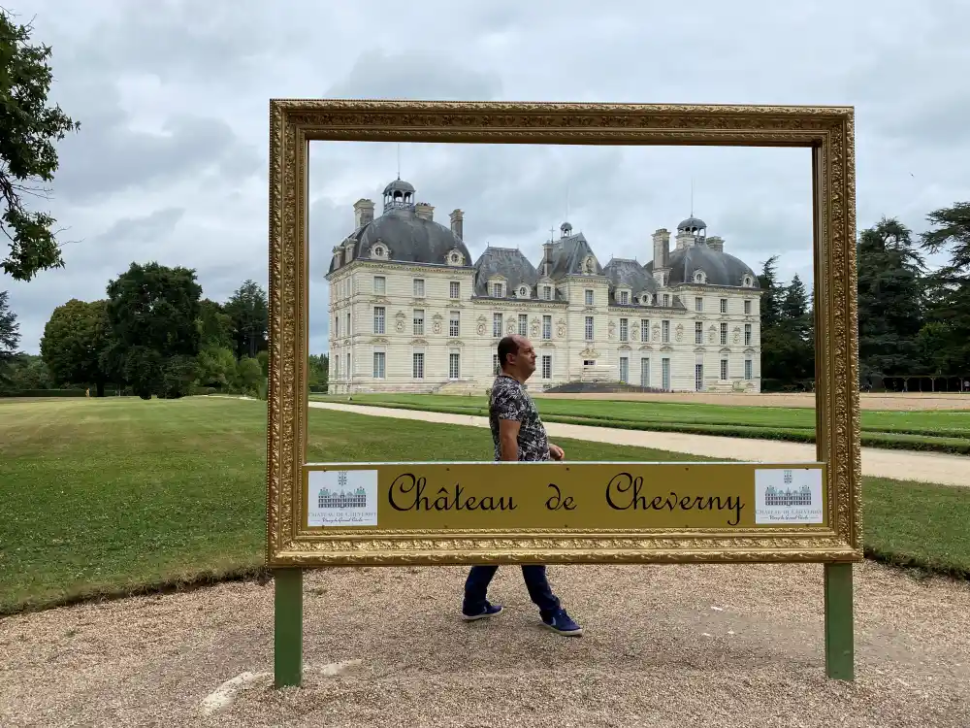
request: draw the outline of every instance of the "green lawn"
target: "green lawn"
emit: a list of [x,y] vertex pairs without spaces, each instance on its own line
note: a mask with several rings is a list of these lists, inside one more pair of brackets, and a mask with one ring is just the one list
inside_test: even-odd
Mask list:
[[[542,399],[540,408],[545,421],[609,427],[815,442],[815,409],[747,406],[726,406],[672,402],[640,402],[616,400]],[[970,397],[967,410],[902,412],[894,411],[862,411],[861,419],[863,445],[897,449],[929,450],[970,455]],[[353,396],[353,404],[382,406],[487,416],[487,402],[484,394],[480,397],[394,394],[366,395]],[[313,395],[314,400],[347,402],[347,398]]]
[[[265,520],[265,404],[209,397],[175,401],[155,400],[78,399],[30,402],[0,401],[0,586],[0,614],[63,603],[88,596],[121,594],[258,572],[262,563]],[[970,541],[963,535],[970,518],[970,490],[867,478],[865,492],[865,536],[867,551],[881,559],[962,575],[970,574]],[[310,410],[310,458],[317,461],[398,460],[490,460],[491,439],[480,429],[394,420],[318,410]],[[649,460],[684,459],[682,455],[595,443],[564,441],[570,459]]]

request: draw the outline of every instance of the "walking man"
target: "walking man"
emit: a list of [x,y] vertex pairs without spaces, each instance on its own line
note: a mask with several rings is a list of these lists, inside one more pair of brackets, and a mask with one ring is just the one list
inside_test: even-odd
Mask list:
[[[490,428],[494,444],[496,460],[516,462],[562,460],[564,456],[563,449],[550,443],[534,402],[522,386],[535,371],[536,353],[530,341],[523,336],[507,336],[498,343],[498,355],[501,369],[491,389],[489,411]],[[570,636],[582,636],[582,628],[570,618],[548,584],[545,565],[523,565],[521,569],[531,599],[539,607],[542,625],[557,633]],[[494,616],[502,611],[502,606],[491,604],[486,597],[488,585],[498,569],[498,565],[481,565],[472,567],[466,581],[463,604],[463,616],[466,622]]]

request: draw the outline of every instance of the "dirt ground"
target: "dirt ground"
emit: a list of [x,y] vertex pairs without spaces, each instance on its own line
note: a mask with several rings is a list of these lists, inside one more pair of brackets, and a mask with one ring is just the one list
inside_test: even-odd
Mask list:
[[[272,671],[273,584],[233,583],[183,594],[136,598],[5,618],[0,623],[0,724],[6,728],[53,726],[163,726],[167,728],[284,726],[381,727],[498,726],[656,727],[713,726],[803,727],[816,726],[963,728],[970,724],[970,584],[938,579],[920,580],[870,562],[856,567],[856,683],[829,682],[824,675],[822,566],[814,565],[550,567],[550,578],[565,607],[587,629],[584,638],[564,638],[540,629],[517,568],[501,567],[489,595],[507,609],[489,623],[463,624],[458,617],[464,568],[360,568],[311,572],[305,581],[305,684],[301,690],[274,691],[264,673],[221,712],[203,716],[202,702],[225,681],[243,673]],[[359,666],[333,678],[319,671],[329,662],[360,660]]]
[[[815,393],[798,394],[684,393],[660,393],[654,394],[620,393],[568,394],[548,394],[536,392],[533,397],[541,398],[675,402],[735,406],[803,407],[815,408]],[[922,410],[970,410],[970,393],[918,393],[896,394],[864,394],[860,394],[860,407],[865,410],[917,411]]]

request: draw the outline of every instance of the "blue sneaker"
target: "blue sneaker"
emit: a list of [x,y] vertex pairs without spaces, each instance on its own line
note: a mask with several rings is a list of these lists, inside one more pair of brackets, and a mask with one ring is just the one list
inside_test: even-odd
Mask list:
[[488,618],[497,615],[503,611],[503,607],[500,605],[494,605],[486,601],[483,609],[479,612],[471,614],[463,610],[463,620],[467,622]]
[[550,616],[542,616],[542,622],[543,626],[552,631],[562,635],[575,637],[582,636],[584,630],[572,619],[571,619],[564,609],[560,609]]

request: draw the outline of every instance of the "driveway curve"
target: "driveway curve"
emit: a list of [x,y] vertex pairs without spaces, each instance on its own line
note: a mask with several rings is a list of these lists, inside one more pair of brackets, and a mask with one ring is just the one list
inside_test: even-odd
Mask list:
[[[788,462],[811,461],[816,457],[815,445],[781,441],[644,431],[558,423],[545,423],[551,439],[555,437],[657,449],[700,456],[756,462]],[[955,455],[869,448],[862,449],[862,475],[966,487],[970,487],[970,458]],[[485,417],[357,405],[348,405],[310,401],[309,407],[373,416],[488,428],[488,421]]]

